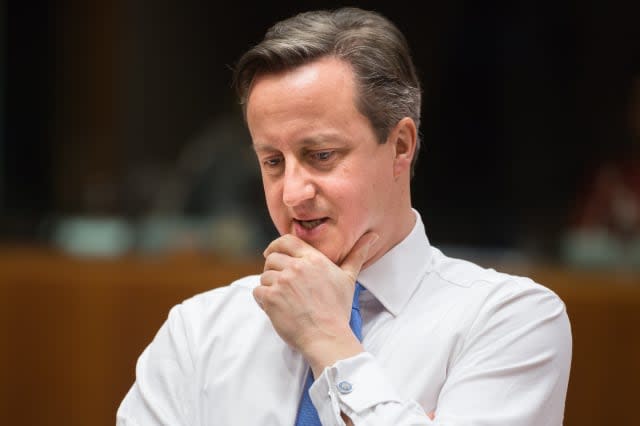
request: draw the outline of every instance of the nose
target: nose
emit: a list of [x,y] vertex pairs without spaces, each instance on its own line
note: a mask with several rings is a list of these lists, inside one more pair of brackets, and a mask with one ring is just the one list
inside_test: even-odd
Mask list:
[[316,190],[311,178],[305,170],[298,164],[291,164],[290,161],[285,170],[283,185],[283,201],[286,206],[293,207],[313,198],[316,194]]

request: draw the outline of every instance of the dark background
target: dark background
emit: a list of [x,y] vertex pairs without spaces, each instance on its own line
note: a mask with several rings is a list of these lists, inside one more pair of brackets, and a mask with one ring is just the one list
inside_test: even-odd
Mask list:
[[[247,211],[268,233],[272,232],[255,172],[228,178],[246,162],[248,141],[231,88],[231,67],[245,49],[259,41],[267,27],[277,20],[303,10],[349,5],[378,10],[393,20],[407,36],[424,85],[423,120],[423,147],[413,185],[413,203],[422,214],[431,240],[437,244],[520,250],[531,255],[554,257],[580,192],[593,169],[605,159],[621,155],[633,142],[627,113],[632,76],[638,72],[640,2],[586,2],[517,0],[501,2],[463,0],[418,2],[384,1],[348,2],[288,1],[223,4],[211,1],[9,1],[2,3],[0,63],[0,240],[49,242],[53,223],[67,216],[118,217],[132,222],[158,211],[188,216],[207,216],[231,204]],[[209,146],[198,142],[214,134],[223,142]]]

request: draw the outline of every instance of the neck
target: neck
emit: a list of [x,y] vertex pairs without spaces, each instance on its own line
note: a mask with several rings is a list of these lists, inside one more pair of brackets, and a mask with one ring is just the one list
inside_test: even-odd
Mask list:
[[388,224],[385,229],[390,231],[386,235],[380,234],[378,242],[372,247],[373,251],[372,256],[363,264],[363,269],[374,263],[383,256],[390,250],[407,237],[412,230],[416,221],[416,217],[409,202],[406,206],[389,215],[389,217],[393,218],[393,222]]

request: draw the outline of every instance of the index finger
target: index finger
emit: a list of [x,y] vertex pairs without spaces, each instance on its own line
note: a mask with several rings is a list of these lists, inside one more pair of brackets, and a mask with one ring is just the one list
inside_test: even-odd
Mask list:
[[299,238],[291,234],[285,234],[271,242],[263,252],[263,256],[266,258],[272,253],[280,253],[294,257],[302,257],[311,250],[318,251]]

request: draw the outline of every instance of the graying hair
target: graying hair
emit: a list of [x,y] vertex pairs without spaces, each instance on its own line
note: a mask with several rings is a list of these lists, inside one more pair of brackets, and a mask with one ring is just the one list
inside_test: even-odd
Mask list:
[[[302,65],[327,56],[334,56],[349,63],[354,72],[357,86],[356,107],[370,122],[380,143],[384,143],[393,127],[404,117],[411,117],[419,130],[421,106],[421,88],[406,39],[393,23],[379,13],[350,7],[329,11],[324,10],[301,13],[277,23],[268,30],[263,40],[244,54],[239,60],[234,70],[234,83],[245,117],[247,100],[253,81],[258,74],[275,73]],[[419,134],[411,168],[413,173],[421,144]]]

